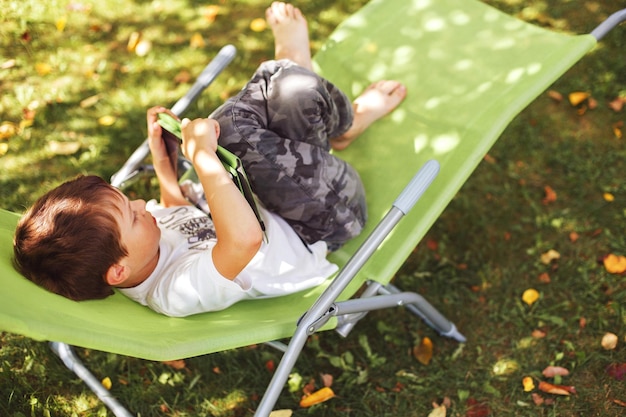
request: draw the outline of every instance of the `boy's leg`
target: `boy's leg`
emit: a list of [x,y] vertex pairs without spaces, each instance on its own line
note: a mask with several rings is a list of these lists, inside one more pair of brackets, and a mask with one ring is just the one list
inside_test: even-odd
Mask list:
[[329,153],[330,147],[329,138],[337,137],[349,129],[352,123],[352,105],[345,95],[333,85],[310,71],[287,61],[271,61],[263,64],[242,92],[211,115],[220,122],[221,129],[220,144],[235,153],[242,159],[255,191],[265,207],[283,217],[308,244],[320,240],[326,241],[331,249],[335,249],[360,232],[366,219],[366,209],[363,186],[357,173],[349,164]]

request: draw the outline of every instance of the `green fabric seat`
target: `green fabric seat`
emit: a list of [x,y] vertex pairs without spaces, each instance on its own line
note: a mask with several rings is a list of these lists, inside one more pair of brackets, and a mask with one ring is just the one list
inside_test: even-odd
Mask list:
[[[366,187],[370,217],[367,229],[371,230],[388,209],[400,191],[425,161],[435,159],[441,164],[440,173],[419,203],[384,242],[341,297],[348,298],[369,278],[387,284],[491,147],[510,120],[596,44],[595,38],[589,35],[572,36],[541,29],[517,20],[478,1],[464,0],[375,0],[341,24],[314,59],[320,73],[354,97],[373,81],[384,78],[400,80],[408,86],[408,98],[393,114],[378,123],[340,155],[353,164],[361,174]],[[117,294],[105,300],[76,303],[46,292],[18,275],[11,265],[13,233],[18,215],[2,210],[0,219],[0,330],[18,333],[37,340],[61,341],[69,344],[153,360],[168,360],[194,356],[292,336],[297,320],[322,292],[323,287],[282,298],[242,302],[224,311],[183,318],[170,318],[159,315]],[[332,255],[331,259],[342,266],[365,238],[365,234]]]

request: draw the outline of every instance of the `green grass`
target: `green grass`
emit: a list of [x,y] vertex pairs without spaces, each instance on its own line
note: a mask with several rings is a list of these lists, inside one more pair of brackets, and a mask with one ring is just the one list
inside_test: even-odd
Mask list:
[[[333,375],[336,398],[307,410],[297,408],[301,390],[285,391],[277,404],[299,416],[428,416],[433,404],[447,397],[452,401],[448,416],[485,416],[469,406],[475,400],[495,416],[620,416],[626,412],[614,399],[626,402],[626,386],[606,373],[608,364],[626,362],[626,282],[623,275],[609,275],[597,260],[609,253],[626,255],[625,139],[616,137],[614,127],[623,129],[624,113],[611,111],[606,103],[626,93],[625,39],[622,26],[550,88],[564,95],[576,91],[590,92],[599,105],[585,112],[543,94],[516,118],[394,279],[398,286],[418,291],[456,323],[469,340],[464,345],[442,338],[404,310],[371,313],[346,340],[331,332],[312,337],[294,371],[305,383],[313,379],[319,388],[321,372]],[[110,177],[145,136],[144,109],[154,104],[171,105],[190,85],[174,79],[186,72],[196,76],[223,44],[232,43],[238,48],[238,57],[189,110],[191,116],[204,115],[241,87],[258,63],[272,56],[270,31],[256,33],[248,27],[253,18],[262,17],[267,1],[219,1],[220,11],[213,23],[206,19],[207,5],[196,1],[73,1],[0,0],[0,123],[9,122],[18,127],[18,133],[0,141],[7,153],[0,157],[0,207],[20,212],[44,191],[81,172]],[[100,378],[111,378],[113,394],[140,416],[250,416],[271,376],[267,364],[279,361],[281,355],[267,346],[256,346],[186,360],[183,370],[163,364],[78,348],[78,352]],[[42,344],[13,334],[0,334],[0,416],[112,416],[97,400]],[[490,0],[496,7],[538,24],[576,33],[588,31],[617,6],[614,1],[548,0]],[[309,18],[313,49],[318,48],[340,20],[360,7],[365,0],[313,0],[299,4]],[[541,370],[550,364],[568,367],[572,373],[560,383],[577,387],[578,395],[567,397],[543,394],[551,403],[537,406],[520,382],[527,375],[541,381]],[[424,336],[434,340],[434,356],[427,367],[418,362],[410,352]],[[153,42],[149,53],[142,57],[127,50],[127,40],[134,31]],[[605,350],[599,345],[604,332],[615,332],[620,340],[616,350]],[[530,307],[520,297],[527,288],[537,288],[541,298]],[[539,256],[554,248],[562,257],[548,266],[540,262]],[[79,147],[68,155],[53,151],[56,141]],[[189,39],[198,31],[207,44],[199,49],[189,48]],[[546,185],[557,191],[556,202],[542,204]],[[97,122],[103,116],[115,116],[115,123],[106,127]],[[496,372],[505,359],[516,363],[505,372]],[[27,112],[35,112],[31,126],[23,125]],[[549,274],[550,283],[539,281],[541,273]],[[608,203],[602,194],[611,193],[616,199]],[[545,332],[542,338],[532,337],[534,330]],[[576,242],[570,240],[571,231],[580,235]],[[65,18],[63,32],[56,27]]]

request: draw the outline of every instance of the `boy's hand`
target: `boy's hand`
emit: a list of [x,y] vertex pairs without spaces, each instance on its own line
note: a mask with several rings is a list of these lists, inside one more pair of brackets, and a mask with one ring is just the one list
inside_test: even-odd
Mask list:
[[157,122],[159,113],[166,113],[178,119],[171,111],[161,106],[157,106],[150,108],[147,112],[147,119],[148,141],[149,147],[154,161],[169,159],[168,150],[162,137],[163,133],[162,127]]
[[220,130],[219,123],[213,119],[205,118],[201,118],[191,121],[188,119],[183,119],[181,125],[183,141],[182,140],[181,148],[186,158],[195,163],[197,158],[203,153],[208,152],[215,154],[217,147]]

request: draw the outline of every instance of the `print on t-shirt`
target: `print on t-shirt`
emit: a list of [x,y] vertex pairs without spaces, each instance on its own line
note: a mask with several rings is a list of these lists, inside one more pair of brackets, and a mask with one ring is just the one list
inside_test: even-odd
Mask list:
[[198,211],[187,207],[179,207],[170,214],[158,219],[162,229],[163,228],[176,231],[187,237],[189,249],[198,250],[205,250],[209,248],[208,241],[216,238],[216,235],[213,223],[208,216],[204,215],[198,218]]

